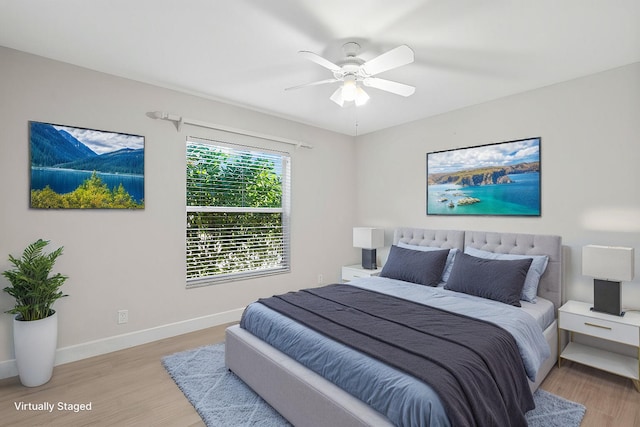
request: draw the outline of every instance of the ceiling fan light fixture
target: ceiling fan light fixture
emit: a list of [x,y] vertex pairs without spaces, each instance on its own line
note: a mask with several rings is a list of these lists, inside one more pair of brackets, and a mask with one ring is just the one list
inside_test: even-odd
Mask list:
[[346,102],[354,102],[356,106],[362,106],[366,104],[371,97],[366,93],[362,87],[355,85],[355,96],[350,100],[345,98],[345,94],[344,85],[336,89],[329,99],[334,102],[341,107],[344,107]]
[[299,51],[303,56],[332,72],[334,77],[288,88],[284,90],[295,89],[338,82],[342,83],[329,98],[341,107],[348,105],[362,106],[369,100],[369,96],[361,86],[371,87],[405,97],[413,95],[416,88],[406,84],[375,77],[375,75],[414,62],[414,52],[408,45],[402,45],[397,47],[366,61],[357,56],[360,46],[357,42],[348,42],[343,45],[343,50],[346,58],[338,65],[315,53],[308,51]]

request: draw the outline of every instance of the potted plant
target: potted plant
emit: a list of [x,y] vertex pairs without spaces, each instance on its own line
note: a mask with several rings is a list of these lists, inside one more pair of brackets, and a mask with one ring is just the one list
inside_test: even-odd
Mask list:
[[14,308],[6,312],[14,315],[13,327],[15,356],[20,380],[24,386],[35,387],[48,382],[52,375],[57,344],[57,313],[52,308],[53,303],[65,295],[59,289],[68,277],[59,273],[49,276],[57,258],[63,253],[63,246],[48,254],[42,252],[50,242],[40,239],[25,248],[20,260],[9,254],[9,260],[15,268],[2,273],[9,281],[11,285],[2,289],[16,299]]

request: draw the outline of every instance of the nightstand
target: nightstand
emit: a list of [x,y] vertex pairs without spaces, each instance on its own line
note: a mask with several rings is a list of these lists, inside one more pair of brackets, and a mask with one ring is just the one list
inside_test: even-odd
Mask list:
[[[613,315],[590,311],[592,304],[574,301],[569,301],[559,309],[558,320],[559,331],[565,330],[570,332],[570,338],[567,346],[558,357],[558,367],[563,359],[569,360],[632,379],[636,390],[640,392],[640,313],[631,311],[620,317]],[[637,356],[631,357],[593,347],[573,341],[573,333],[581,334],[605,340],[624,344],[635,348]]]
[[355,265],[343,266],[342,269],[342,281],[347,282],[356,278],[361,277],[365,277],[378,276],[382,270],[382,267],[377,267],[379,268],[371,270],[365,269],[359,264]]

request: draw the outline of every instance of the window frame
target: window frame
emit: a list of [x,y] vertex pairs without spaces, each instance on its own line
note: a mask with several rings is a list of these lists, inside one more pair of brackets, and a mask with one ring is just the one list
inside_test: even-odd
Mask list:
[[[206,286],[227,282],[256,278],[278,274],[285,274],[291,272],[290,239],[291,181],[291,166],[292,160],[290,152],[224,141],[194,137],[188,137],[185,146],[185,213],[185,258],[186,268],[185,275],[187,288]],[[189,236],[189,213],[228,213],[232,214],[253,213],[262,214],[279,213],[281,217],[281,231],[280,238],[282,239],[281,260],[279,264],[269,268],[249,269],[240,271],[196,277],[189,277],[189,264],[188,260],[190,243]],[[188,167],[189,157],[189,148],[191,144],[207,145],[226,150],[232,150],[233,154],[240,155],[247,152],[258,155],[271,156],[279,156],[281,163],[281,186],[282,190],[280,207],[214,206],[209,205],[201,206],[192,206],[188,204],[187,195],[187,189],[189,185]]]

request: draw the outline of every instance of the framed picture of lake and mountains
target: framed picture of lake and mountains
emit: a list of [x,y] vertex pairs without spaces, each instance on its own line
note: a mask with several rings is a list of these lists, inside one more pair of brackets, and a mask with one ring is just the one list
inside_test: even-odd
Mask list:
[[506,216],[541,216],[540,146],[541,137],[526,139],[427,153],[427,215],[483,215]]
[[144,209],[144,136],[30,121],[29,131],[31,171],[30,188],[30,208],[48,209]]

